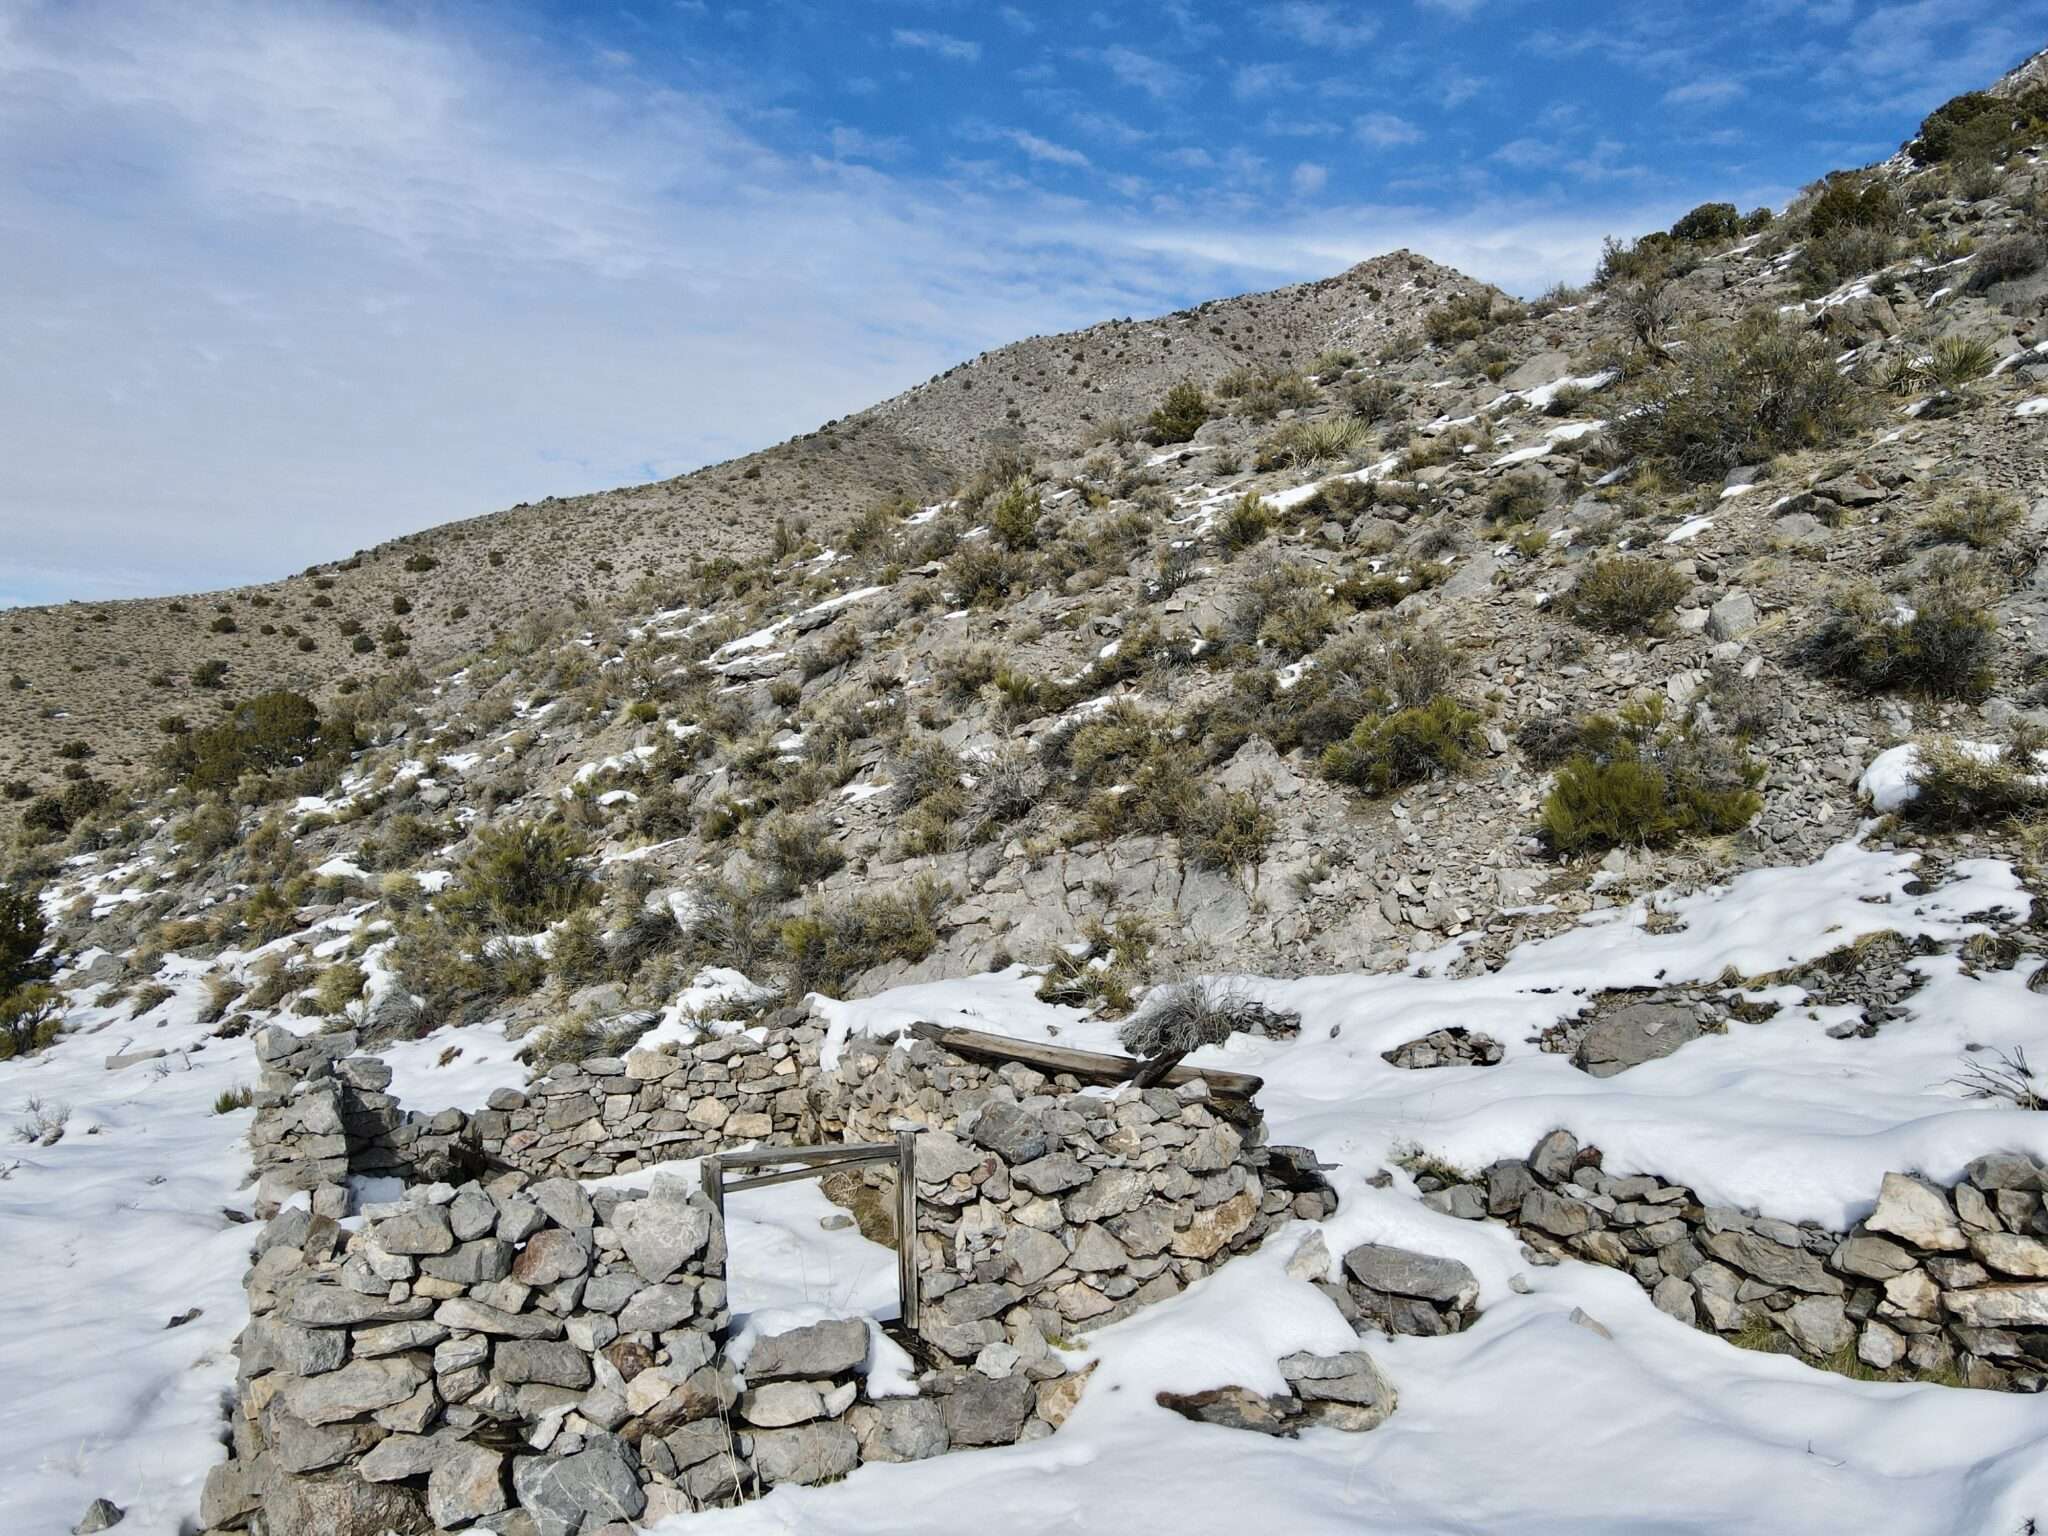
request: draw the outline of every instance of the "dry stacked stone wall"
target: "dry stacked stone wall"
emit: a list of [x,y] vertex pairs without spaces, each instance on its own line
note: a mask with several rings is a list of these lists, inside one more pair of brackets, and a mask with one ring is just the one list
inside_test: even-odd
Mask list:
[[1846,1234],[1702,1202],[1690,1188],[1647,1175],[1609,1175],[1598,1151],[1559,1129],[1543,1138],[1528,1157],[1495,1163],[1471,1182],[1439,1185],[1424,1196],[1431,1206],[1460,1217],[1504,1219],[1517,1227],[1537,1260],[1583,1259],[1628,1271],[1667,1313],[1691,1325],[1839,1366],[1854,1360],[1886,1375],[1998,1390],[2040,1391],[2048,1381],[2048,1168],[2024,1153],[1996,1153],[1975,1159],[1952,1187],[1899,1171],[1885,1174],[1872,1212]]
[[[265,1031],[254,1145],[269,1216],[252,1257],[230,1460],[211,1474],[203,1512],[209,1528],[285,1536],[488,1529],[516,1536],[570,1536],[737,1500],[780,1482],[830,1481],[865,1461],[902,1461],[1052,1434],[1085,1388],[1053,1342],[1176,1293],[1292,1216],[1320,1219],[1336,1201],[1306,1152],[1264,1146],[1255,1112],[1213,1102],[1204,1085],[1103,1091],[1021,1066],[969,1063],[928,1042],[852,1041],[829,1072],[818,1066],[824,1031],[805,1023],[562,1066],[473,1114],[406,1115],[390,1094],[389,1068],[354,1051],[353,1034]],[[878,1330],[865,1318],[821,1322],[732,1347],[722,1218],[699,1192],[657,1170],[648,1191],[586,1188],[582,1180],[746,1143],[881,1141],[916,1132],[923,1311],[909,1368],[868,1391]],[[1285,1416],[1366,1429],[1392,1410],[1392,1391],[1362,1355],[1290,1358]],[[403,1181],[400,1198],[357,1207],[350,1180],[368,1175]]]
[[1335,1197],[1305,1153],[1265,1147],[1257,1115],[1219,1105],[1199,1079],[1174,1088],[1087,1090],[1073,1077],[1052,1077],[1019,1063],[994,1066],[962,1059],[921,1038],[889,1042],[854,1038],[813,1095],[817,1122],[826,1140],[880,1141],[906,1129],[916,1131],[923,1338],[947,1359],[981,1374],[1053,1382],[1065,1369],[1046,1341],[1118,1318],[1174,1295],[1293,1215],[1317,1220],[1335,1209]]

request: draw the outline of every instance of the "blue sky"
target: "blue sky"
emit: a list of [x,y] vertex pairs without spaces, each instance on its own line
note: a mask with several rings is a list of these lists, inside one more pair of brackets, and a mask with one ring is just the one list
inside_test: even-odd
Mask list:
[[271,577],[421,526],[526,500],[670,475],[805,431],[1010,339],[1321,275],[1402,244],[1523,293],[1588,274],[1603,234],[1636,234],[1707,198],[1777,204],[1820,172],[1888,154],[1930,107],[2048,45],[2048,0],[1732,0],[1712,4],[1427,0],[989,5],[920,0],[820,4],[662,0],[597,6],[0,0],[0,603],[140,595]]

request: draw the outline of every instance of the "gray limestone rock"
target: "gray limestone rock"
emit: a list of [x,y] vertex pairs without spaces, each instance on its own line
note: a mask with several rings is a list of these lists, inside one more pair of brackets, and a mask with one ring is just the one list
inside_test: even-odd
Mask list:
[[621,1205],[611,1220],[629,1259],[644,1280],[655,1283],[666,1281],[691,1259],[704,1252],[711,1237],[714,1215],[707,1200],[694,1194],[678,1178],[658,1176],[646,1198]]
[[753,1385],[792,1379],[822,1380],[862,1370],[870,1347],[866,1323],[855,1318],[822,1322],[760,1338],[754,1344],[744,1364],[746,1379]]
[[611,1433],[600,1432],[587,1436],[584,1448],[570,1455],[518,1457],[513,1464],[513,1480],[518,1504],[532,1516],[537,1536],[577,1536],[616,1521],[634,1521],[646,1505],[636,1457],[627,1443]]
[[309,1425],[319,1426],[351,1419],[405,1400],[429,1379],[429,1372],[417,1357],[399,1356],[390,1359],[355,1360],[333,1372],[294,1381],[281,1396],[289,1411]]
[[1355,1247],[1344,1254],[1343,1265],[1356,1281],[1370,1290],[1442,1303],[1466,1304],[1477,1297],[1479,1287],[1475,1274],[1460,1261],[1386,1245],[1369,1243]]
[[997,1380],[971,1371],[959,1379],[940,1403],[949,1442],[956,1447],[1013,1444],[1035,1404],[1035,1391],[1029,1379],[1019,1374]]
[[837,1421],[758,1431],[752,1437],[752,1464],[763,1482],[770,1485],[781,1483],[816,1484],[847,1474],[859,1463],[859,1444],[853,1432]]
[[1575,1053],[1574,1062],[1593,1077],[1607,1077],[1670,1054],[1701,1035],[1701,1026],[1693,1008],[1687,1005],[1645,1002],[1627,1005],[1596,1018],[1588,1028]]
[[1885,1173],[1876,1208],[1864,1224],[1871,1231],[1898,1237],[1911,1247],[1945,1253],[1965,1251],[1969,1242],[1944,1193],[1923,1181],[1900,1173]]

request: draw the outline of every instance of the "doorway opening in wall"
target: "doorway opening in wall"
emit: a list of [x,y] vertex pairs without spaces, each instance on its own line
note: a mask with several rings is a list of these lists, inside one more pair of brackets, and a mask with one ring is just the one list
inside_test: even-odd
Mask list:
[[[839,1307],[868,1312],[887,1330],[908,1341],[917,1337],[919,1311],[915,1133],[904,1131],[892,1141],[854,1145],[760,1148],[709,1155],[700,1164],[704,1193],[725,1220],[728,1237],[727,1284],[735,1313],[816,1303],[819,1288]],[[765,1188],[815,1180],[847,1181],[876,1166],[894,1170],[889,1229],[895,1260],[896,1317],[887,1317],[881,1277],[867,1260],[875,1248],[863,1224],[834,1207],[821,1219],[806,1208],[788,1212],[780,1223],[750,1224],[745,1203],[728,1219],[727,1197]],[[822,1227],[840,1234],[837,1242],[815,1239],[808,1227]]]

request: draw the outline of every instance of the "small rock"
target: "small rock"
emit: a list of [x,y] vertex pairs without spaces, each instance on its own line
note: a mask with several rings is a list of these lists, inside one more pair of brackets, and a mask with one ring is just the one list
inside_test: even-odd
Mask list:
[[111,1528],[123,1520],[126,1512],[106,1498],[96,1498],[88,1506],[81,1520],[72,1527],[73,1536],[85,1536]]

